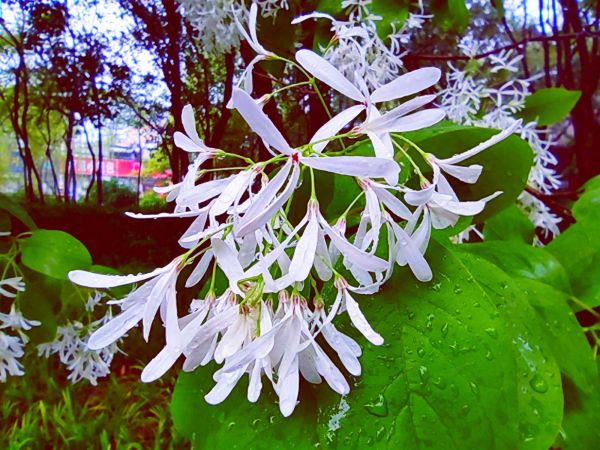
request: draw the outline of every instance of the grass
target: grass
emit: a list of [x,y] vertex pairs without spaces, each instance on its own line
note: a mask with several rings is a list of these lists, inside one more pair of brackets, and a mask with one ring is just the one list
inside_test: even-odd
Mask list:
[[73,386],[66,378],[66,368],[59,365],[56,356],[48,360],[32,355],[25,359],[26,374],[22,377],[10,377],[5,384],[0,384],[0,449],[45,448],[77,449],[82,448],[123,449],[150,449],[189,448],[189,442],[177,435],[172,426],[168,409],[176,372],[171,372],[155,383],[145,384],[138,379],[141,367],[125,365],[129,356],[116,357],[112,367],[114,371],[109,377],[98,379],[98,387],[91,386],[85,379]]

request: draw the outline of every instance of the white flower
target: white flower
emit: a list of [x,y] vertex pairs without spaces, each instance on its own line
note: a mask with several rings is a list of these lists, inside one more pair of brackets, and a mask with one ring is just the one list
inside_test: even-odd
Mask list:
[[10,328],[16,331],[26,330],[25,331],[32,329],[32,327],[41,325],[41,322],[34,320],[29,320],[24,317],[21,312],[17,310],[14,302],[11,306],[11,311],[7,314],[0,313],[0,329]]
[[180,258],[175,258],[170,264],[146,274],[121,276],[117,275],[105,275],[79,270],[69,272],[69,279],[73,282],[82,286],[94,288],[110,288],[152,279],[129,294],[121,305],[123,312],[113,318],[91,335],[88,346],[92,349],[98,350],[116,341],[141,320],[143,324],[143,337],[148,340],[151,324],[157,312],[161,308],[161,317],[165,325],[167,342],[176,342],[179,338],[180,331],[177,322],[176,290],[175,285],[180,269]]
[[98,378],[106,376],[110,373],[110,365],[114,356],[118,350],[117,341],[97,350],[90,349],[87,343],[91,333],[100,326],[110,320],[110,313],[104,317],[86,326],[77,321],[69,323],[65,326],[58,327],[55,341],[38,345],[38,353],[47,357],[53,354],[58,354],[60,362],[67,367],[70,372],[67,378],[74,384],[83,379],[87,379],[92,385],[96,386]]
[[0,382],[5,382],[8,375],[13,376],[20,376],[24,375],[24,370],[22,365],[18,359],[24,355],[24,343],[18,336],[12,336],[0,331]]
[[357,87],[324,58],[309,50],[302,49],[296,53],[296,59],[308,72],[334,89],[353,100],[361,104],[348,109],[335,116],[320,129],[311,140],[317,151],[322,151],[327,142],[317,143],[328,135],[334,135],[363,111],[367,111],[367,120],[355,129],[357,133],[363,133],[369,136],[372,142],[377,156],[383,158],[393,158],[393,148],[388,133],[410,131],[433,125],[442,119],[445,114],[443,110],[437,109],[430,109],[406,115],[434,100],[435,96],[425,96],[417,97],[401,105],[382,115],[371,105],[383,102],[398,99],[417,93],[434,85],[439,80],[441,72],[436,68],[422,68],[401,76],[369,93],[365,85]]
[[[25,291],[25,284],[22,280],[22,277],[12,277],[4,280],[0,280],[0,295],[10,298],[15,298],[18,292],[21,292]],[[16,294],[6,289],[9,287],[17,292]]]
[[[262,139],[267,147],[271,147],[288,156],[294,161],[315,169],[345,175],[378,178],[384,178],[390,184],[395,185],[398,179],[399,167],[395,161],[376,157],[346,156],[323,157],[319,156],[305,156],[291,148],[279,131],[265,113],[259,108],[251,97],[244,91],[234,88],[233,93],[233,104],[248,124]],[[328,138],[333,137],[333,133]]]

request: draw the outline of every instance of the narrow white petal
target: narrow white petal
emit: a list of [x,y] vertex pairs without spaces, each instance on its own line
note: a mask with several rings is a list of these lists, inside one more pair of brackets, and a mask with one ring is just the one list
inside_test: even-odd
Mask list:
[[471,149],[460,154],[455,155],[449,158],[439,160],[441,163],[454,164],[461,162],[487,149],[511,135],[521,124],[523,120],[517,120],[506,129],[495,135]]
[[344,175],[353,176],[375,178],[383,178],[391,185],[397,185],[400,168],[395,161],[387,159],[374,157],[354,156],[337,156],[333,157],[302,157],[301,162],[306,165],[315,169]]
[[481,165],[475,164],[467,167],[459,166],[451,164],[439,163],[440,168],[450,175],[466,183],[472,184],[477,182],[478,179],[482,172],[483,168]]
[[[252,216],[246,213],[240,222],[237,231],[235,230],[236,226],[234,224],[234,232],[237,237],[242,237],[248,233],[258,229],[264,225],[280,210],[291,195],[296,187],[300,172],[298,164],[294,164],[292,174],[285,188],[279,196],[265,208],[260,211],[256,211],[256,215]],[[247,216],[249,220],[245,221]]]
[[348,97],[359,102],[366,101],[361,92],[330,63],[319,55],[309,50],[303,49],[296,52],[296,60],[311,74],[334,89]]
[[413,216],[411,212],[403,202],[391,193],[384,188],[374,187],[374,190],[379,199],[385,206],[388,210],[397,216],[401,218],[406,220],[410,220]]
[[248,169],[237,174],[223,190],[211,208],[210,213],[213,216],[217,216],[225,213],[229,207],[233,204],[240,194],[241,192],[245,191],[256,173],[253,169]]
[[137,219],[148,219],[171,218],[194,217],[198,215],[198,211],[184,211],[186,212],[172,213],[167,213],[147,214],[127,212],[125,214],[129,217]]
[[438,68],[430,67],[425,67],[409,72],[382,86],[375,90],[371,95],[371,102],[376,103],[397,99],[414,94],[435,85],[439,80],[441,76],[441,72]]
[[[331,324],[323,328],[323,335],[328,344],[335,350],[342,363],[349,373],[355,376],[360,376],[361,372],[361,366],[357,357],[360,355],[360,347],[358,347],[359,351],[358,356],[356,353],[356,347],[353,344],[357,346],[359,345],[350,338],[342,334]],[[349,345],[349,340],[353,343]]]
[[159,308],[168,296],[170,284],[170,275],[162,275],[157,281],[149,295],[145,305],[142,319],[143,327],[143,336],[146,341],[148,341],[149,336],[152,323]]
[[374,331],[360,310],[358,304],[351,296],[347,290],[345,290],[345,299],[346,309],[353,325],[372,343],[375,345],[382,345],[384,341],[380,334]]
[[244,230],[247,234],[246,228],[248,223],[256,219],[256,216],[264,212],[283,185],[287,179],[293,163],[290,157],[286,163],[258,194],[253,198],[251,204],[244,215],[245,216],[234,225],[234,234],[237,236],[243,236],[239,234],[239,230]]
[[380,136],[376,132],[367,131],[367,135],[371,141],[376,156],[380,158],[389,159],[393,159],[394,153],[393,145],[390,138],[389,139],[389,134],[385,133]]
[[232,96],[233,104],[253,131],[259,135],[267,144],[285,154],[291,154],[292,150],[281,133],[277,129],[270,119],[261,109],[256,103],[253,98],[244,91],[238,88],[234,88]]
[[303,281],[308,277],[314,261],[318,239],[318,235],[319,229],[318,220],[315,214],[312,214],[310,219],[302,236],[298,241],[289,268],[289,274],[293,281]]
[[224,401],[231,392],[245,371],[241,370],[237,371],[237,372],[221,378],[209,393],[205,395],[205,401],[211,405],[215,405],[220,403]]
[[327,19],[333,22],[335,20],[331,15],[323,13],[317,12],[312,12],[314,13],[305,14],[297,17],[292,20],[291,24],[295,25],[309,19]]
[[132,328],[138,324],[142,317],[143,307],[143,303],[138,303],[114,317],[91,335],[87,344],[91,350],[99,350],[111,344],[116,341],[124,335]]
[[325,379],[331,388],[340,395],[347,395],[350,390],[348,383],[340,371],[318,345],[313,343],[316,355],[315,363],[319,372]]
[[[404,132],[413,131],[431,126],[442,120],[445,116],[444,110],[440,109],[428,109],[421,111],[397,118],[394,120],[388,120],[380,122],[374,122],[365,124],[365,130],[381,133],[386,132]],[[383,115],[381,119],[387,118]]]
[[238,286],[238,281],[244,278],[244,272],[233,250],[223,241],[217,238],[212,238],[211,243],[215,257],[221,269],[225,274],[229,281],[231,290],[237,294],[242,296],[242,292]]
[[213,253],[210,249],[205,252],[200,260],[188,278],[185,284],[185,287],[188,288],[195,286],[202,278],[206,272],[210,263],[213,258]]
[[354,264],[368,271],[380,272],[386,270],[388,262],[374,255],[369,254],[359,249],[331,228],[324,218],[321,215],[320,222],[323,229],[331,239],[332,243],[344,256]]
[[413,241],[412,239],[403,229],[393,222],[389,222],[391,223],[397,238],[397,261],[399,265],[405,265],[407,262],[411,270],[417,279],[424,282],[432,280],[432,271],[420,250]]
[[155,269],[154,271],[145,274],[131,275],[108,275],[79,270],[70,271],[68,275],[71,282],[85,287],[96,288],[110,288],[130,284],[149,279],[166,272],[172,268],[173,262],[164,267]]
[[296,406],[297,402],[299,387],[298,362],[298,357],[296,353],[287,371],[279,379],[278,385],[279,405],[282,416],[287,417],[291,415]]
[[323,281],[328,281],[333,276],[332,267],[333,267],[325,240],[323,231],[320,228],[318,234],[318,239],[314,264],[317,273],[319,277]]
[[247,397],[250,402],[254,403],[258,400],[262,388],[262,384],[261,379],[262,371],[261,366],[256,361],[250,375]]
[[199,145],[204,145],[197,132],[194,114],[192,106],[189,104],[183,107],[182,112],[182,123],[185,131],[187,135],[191,140]]
[[310,143],[317,142],[312,146],[314,151],[320,153],[326,147],[329,142],[324,140],[335,136],[343,127],[349,123],[366,108],[362,105],[355,105],[343,111],[332,118],[321,127],[313,136],[310,141]]
[[176,146],[188,152],[193,153],[201,153],[208,152],[212,149],[210,149],[202,143],[195,142],[183,133],[177,131],[174,134],[174,141]]
[[[400,118],[413,111],[429,103],[435,99],[436,95],[428,95],[416,97],[406,102],[378,117],[368,120],[362,127],[367,130],[378,131],[387,131],[392,129],[399,120]],[[432,112],[436,110],[428,110]]]

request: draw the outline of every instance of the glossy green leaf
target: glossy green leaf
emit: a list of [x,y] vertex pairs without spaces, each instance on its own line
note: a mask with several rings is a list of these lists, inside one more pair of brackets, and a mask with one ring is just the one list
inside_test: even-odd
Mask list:
[[[9,197],[4,194],[0,194],[0,209],[6,211],[17,219],[30,229],[33,230],[37,229],[37,227],[33,220],[24,208],[16,202]],[[7,231],[5,230],[0,230],[1,231]]]
[[537,90],[534,94],[527,97],[525,101],[525,108],[516,115],[527,122],[536,121],[539,126],[544,126],[551,125],[560,121],[567,117],[576,104],[581,95],[581,91],[573,91],[560,87],[554,87]]
[[261,397],[255,405],[246,399],[247,377],[240,381],[226,400],[217,406],[207,405],[203,396],[211,390],[215,383],[211,376],[216,369],[215,364],[196,369],[193,373],[181,372],[176,383],[170,407],[174,425],[179,433],[193,441],[195,448],[234,449],[284,449],[288,448],[311,449],[319,441],[316,432],[316,408],[310,390],[301,390],[300,397],[301,403],[288,419],[282,416],[276,403],[276,397],[269,386],[264,385]]
[[91,257],[85,246],[78,240],[71,235],[65,232],[57,230],[34,230],[29,237],[23,238],[20,242],[22,263],[31,269],[51,277],[66,280],[69,271],[77,269],[89,269],[92,262]]
[[535,234],[535,226],[517,205],[512,205],[494,216],[488,219],[485,223],[483,231],[485,241],[499,240],[500,241],[511,241],[529,244],[532,244]]
[[[361,359],[363,373],[343,402],[335,394],[328,405],[320,403],[319,431],[324,448],[360,449],[365,448],[444,449],[484,448],[489,449],[517,449],[518,427],[516,414],[517,400],[514,354],[503,330],[504,325],[483,289],[463,267],[454,254],[432,242],[427,255],[434,273],[434,281],[425,284],[397,273],[383,291],[374,296],[358,298],[363,312],[371,324],[386,339],[383,347],[363,345],[364,353]],[[316,396],[320,399],[326,398],[328,389],[323,387]]]
[[570,296],[548,285],[535,280],[527,279],[518,279],[517,283],[527,297],[529,303],[537,313],[539,329],[559,365],[561,371],[569,377],[579,389],[585,392],[590,392],[598,379],[598,371],[593,356],[593,351],[588,342],[582,329],[569,306]]
[[545,250],[541,248],[515,242],[508,242],[490,241],[481,243],[467,244],[460,247],[461,250],[483,257],[502,269],[510,275],[518,276],[541,281],[565,292],[570,292],[570,285],[568,276],[565,270],[558,260]]
[[563,394],[559,367],[540,327],[540,321],[534,309],[529,305],[527,297],[509,275],[485,260],[469,253],[461,252],[458,254],[464,267],[484,289],[487,295],[496,306],[500,319],[505,326],[504,330],[513,347],[513,353],[516,358],[515,376],[518,384],[518,413],[511,412],[519,421],[519,446],[514,448],[529,450],[547,449],[554,441],[559,431],[563,407]]

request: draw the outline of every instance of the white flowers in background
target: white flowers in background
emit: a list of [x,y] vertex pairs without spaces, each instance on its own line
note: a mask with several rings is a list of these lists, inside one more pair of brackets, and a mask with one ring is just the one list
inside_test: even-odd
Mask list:
[[[324,381],[336,392],[345,396],[351,388],[345,374],[333,363],[325,346],[337,354],[345,371],[354,376],[361,375],[359,343],[335,328],[334,320],[345,311],[352,326],[373,345],[383,345],[384,339],[360,309],[360,295],[376,293],[391,276],[396,265],[409,267],[419,281],[431,281],[433,274],[425,257],[432,229],[454,225],[460,215],[476,215],[493,196],[471,202],[462,202],[451,188],[446,175],[465,183],[476,183],[483,167],[463,164],[466,160],[512,134],[516,124],[462,154],[442,159],[418,149],[433,175],[427,178],[418,170],[421,188],[417,190],[398,184],[400,168],[393,155],[400,139],[411,142],[397,133],[425,128],[445,117],[440,108],[421,109],[435,98],[431,95],[418,96],[398,105],[397,101],[436,85],[441,71],[427,67],[380,83],[365,83],[309,50],[298,50],[295,62],[270,53],[257,42],[255,30],[257,11],[254,5],[250,9],[248,30],[240,23],[239,28],[259,57],[277,58],[311,77],[316,77],[357,104],[336,112],[306,143],[289,142],[247,90],[234,86],[230,103],[269,150],[270,158],[257,162],[245,156],[206,147],[196,132],[191,106],[183,108],[184,133],[176,132],[175,141],[179,147],[197,156],[182,182],[164,189],[175,204],[175,213],[132,217],[188,217],[195,218],[178,242],[186,251],[164,266],[146,274],[115,276],[73,270],[68,276],[74,283],[97,289],[140,283],[119,303],[120,313],[95,323],[89,340],[78,322],[62,328],[58,341],[40,350],[59,354],[73,371],[73,379],[98,377],[107,370],[118,341],[141,321],[144,340],[148,340],[152,326],[163,328],[165,345],[143,370],[141,380],[148,383],[161,377],[183,356],[183,370],[190,371],[213,361],[223,366],[213,375],[215,386],[204,398],[213,405],[222,402],[247,373],[249,380],[247,396],[252,403],[258,400],[265,380],[270,382],[278,397],[282,415],[291,415],[297,405],[300,379],[316,384]],[[356,183],[362,191],[339,217],[330,217],[320,207],[316,176],[320,170]],[[227,175],[196,184],[201,163],[215,157],[234,160],[238,166],[227,168]],[[176,298],[180,276],[186,273],[186,289],[204,281],[205,297],[191,301],[184,313]],[[357,139],[365,136],[373,142],[374,155],[353,155],[343,144],[343,139]],[[360,222],[356,233],[346,231],[347,216],[356,214]],[[299,202],[295,195],[302,182],[307,184],[310,197]],[[296,224],[289,213],[291,206],[307,209]],[[338,291],[334,299],[324,299],[321,293],[328,284]],[[387,237],[387,255],[381,257],[379,242]],[[215,282],[219,272],[227,279],[225,285]],[[364,54],[358,67],[369,65]],[[99,296],[87,303],[97,305]],[[385,110],[391,100],[395,107]],[[352,123],[348,132],[340,131]],[[315,82],[307,82],[317,91]]]
[[25,285],[21,277],[12,277],[4,280],[0,280],[0,295],[10,298],[15,298],[18,292],[22,292],[25,291]]
[[342,1],[342,7],[346,9],[348,20],[343,21],[317,11],[297,18],[294,23],[311,19],[331,21],[331,30],[334,34],[335,45],[320,49],[324,52],[323,57],[336,67],[345,77],[356,83],[363,80],[370,88],[374,89],[393,80],[400,75],[403,69],[402,57],[416,30],[420,29],[424,21],[433,17],[424,13],[423,5],[419,2],[419,13],[410,13],[407,19],[398,30],[393,24],[391,33],[387,36],[388,44],[379,37],[377,26],[382,17],[370,13],[369,7],[370,1],[356,0]]
[[[448,64],[450,70],[446,73],[447,87],[440,95],[440,106],[445,109],[450,120],[462,124],[505,129],[519,122],[515,114],[525,106],[525,100],[529,93],[529,87],[536,77],[525,79],[516,77],[522,56],[510,51],[503,51],[496,55],[491,55],[480,60],[481,64],[490,67],[490,73],[495,76],[482,76],[480,71],[467,70],[456,62]],[[544,194],[548,194],[560,187],[560,180],[553,167],[557,162],[550,150],[555,138],[552,128],[539,128],[535,122],[517,124],[514,131],[528,142],[534,151],[534,163],[527,183]],[[543,202],[524,191],[519,200],[521,206],[528,214],[533,223],[551,235],[559,234],[558,224],[562,220],[551,212]],[[478,53],[478,42],[463,42],[459,46],[465,55],[473,57]],[[506,72],[509,76],[506,81],[497,81]],[[482,116],[480,110],[485,101],[486,106]]]
[[[56,353],[60,361],[70,372],[67,378],[74,384],[83,379],[87,380],[96,387],[98,378],[107,376],[110,372],[110,367],[113,357],[119,350],[118,346],[119,338],[98,350],[91,349],[88,344],[90,336],[113,318],[109,308],[106,315],[100,319],[85,325],[78,321],[73,321],[57,328],[55,339],[51,342],[37,345],[39,355],[47,358]],[[85,306],[87,311],[91,313],[101,300],[106,297],[103,293],[96,291],[89,296]]]
[[[8,376],[21,376],[25,374],[24,369],[19,360],[24,354],[24,347],[30,341],[25,332],[36,326],[40,325],[39,321],[26,319],[17,307],[16,302],[12,302],[9,313],[0,313],[0,382],[5,382]],[[0,281],[0,294],[9,298],[15,298],[17,293],[25,290],[25,285],[21,277],[13,277]],[[9,334],[11,331],[18,335]]]
[[[209,53],[226,53],[238,48],[243,37],[235,22],[237,17],[246,13],[246,6],[244,0],[180,0],[181,11],[197,33],[205,51]],[[252,6],[258,4],[263,17],[275,15],[279,9],[288,9],[288,0],[253,0]]]
[[22,365],[18,359],[24,355],[24,342],[17,336],[13,336],[3,332],[0,332],[0,382],[6,382],[8,376],[21,376],[25,373]]

